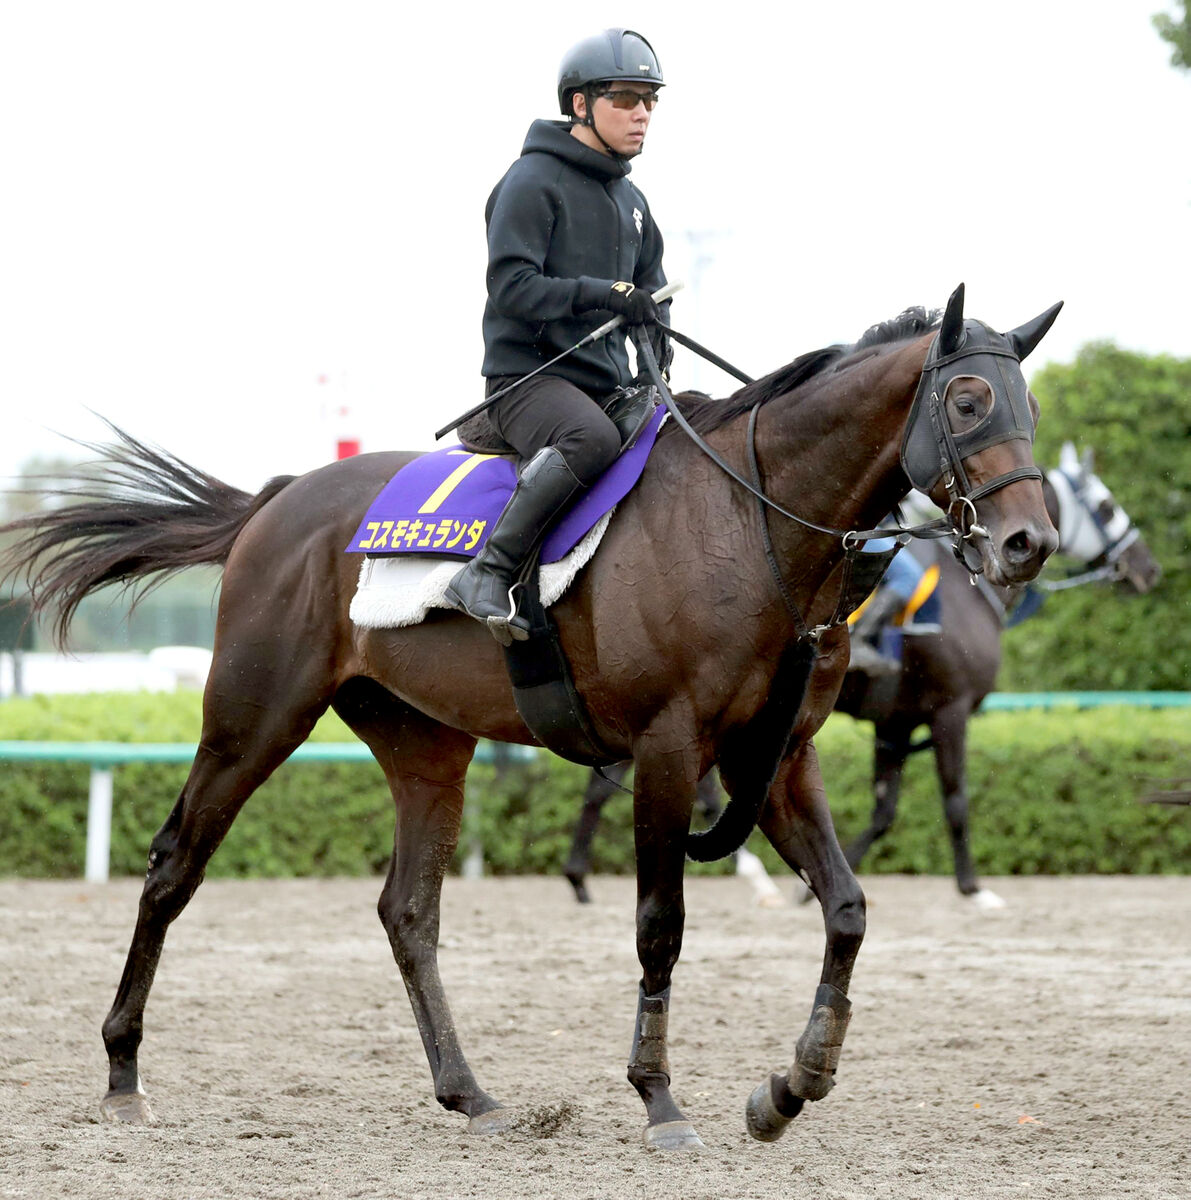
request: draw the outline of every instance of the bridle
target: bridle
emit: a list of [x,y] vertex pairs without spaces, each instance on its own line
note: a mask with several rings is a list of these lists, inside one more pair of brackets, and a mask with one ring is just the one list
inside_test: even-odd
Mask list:
[[[1114,515],[1119,512],[1125,519],[1125,528],[1117,537],[1109,532],[1108,525],[1099,514],[1098,505],[1089,498],[1089,487],[1095,477],[1082,468],[1075,474],[1060,466],[1047,475],[1059,501],[1059,552],[1070,554],[1088,523],[1101,544],[1099,552],[1084,560],[1089,569],[1073,573],[1064,579],[1055,581],[1036,580],[1032,586],[1045,591],[1058,591],[1102,580],[1114,581],[1124,577],[1123,554],[1140,538],[1140,533],[1126,512],[1114,503]],[[1076,522],[1073,528],[1064,518],[1073,512]],[[1064,486],[1068,493],[1068,503],[1064,499],[1062,492]],[[1060,480],[1062,487],[1055,486]]]
[[[763,506],[809,529],[840,538],[847,550],[865,541],[893,536],[925,538],[951,537],[958,557],[962,545],[989,532],[976,522],[976,501],[1020,479],[1043,477],[1037,466],[1019,467],[973,488],[962,461],[977,451],[1010,439],[1033,441],[1034,423],[1021,370],[1006,371],[1001,360],[1019,361],[1006,339],[975,320],[964,321],[963,346],[947,356],[939,354],[939,334],[928,349],[903,436],[899,459],[911,485],[926,493],[942,477],[950,499],[947,517],[916,525],[888,524],[869,530],[842,530],[813,522],[792,512],[764,493],[757,463],[755,432],[760,400],[750,412],[745,443],[753,481],[743,478],[693,429],[677,405],[657,365],[648,337],[634,336],[639,357],[677,424],[717,466],[753,495]],[[984,377],[994,398],[989,414],[973,429],[956,434],[951,428],[942,399],[951,380],[959,375]],[[666,328],[668,334],[749,384],[755,381],[678,331]],[[983,567],[965,564],[976,573]]]
[[[965,320],[957,348],[943,352],[941,331],[929,348],[908,418],[900,452],[902,466],[913,487],[927,495],[941,478],[948,495],[947,517],[951,528],[954,554],[973,576],[984,569],[978,555],[968,554],[975,537],[989,537],[988,530],[977,522],[976,501],[1021,479],[1042,479],[1042,471],[1035,465],[1015,468],[974,487],[963,465],[965,459],[983,449],[1010,440],[1034,441],[1034,421],[1019,358],[1008,338],[975,320]],[[960,376],[980,378],[989,388],[993,400],[986,415],[971,428],[956,434],[948,421],[945,402],[949,384]]]
[[[941,329],[928,350],[900,448],[900,463],[912,485],[926,492],[942,477],[950,499],[946,517],[917,525],[888,524],[870,530],[842,530],[819,524],[795,514],[765,494],[757,458],[755,434],[760,401],[752,407],[747,425],[746,446],[752,482],[740,475],[692,427],[674,400],[643,327],[632,329],[639,359],[677,424],[715,464],[756,498],[760,512],[766,557],[783,600],[802,636],[816,641],[824,631],[847,620],[856,593],[862,598],[879,580],[893,555],[911,538],[951,537],[953,553],[974,578],[984,567],[972,539],[991,536],[976,518],[976,501],[1018,480],[1043,477],[1036,466],[1016,468],[974,488],[963,466],[964,458],[986,447],[1017,438],[1033,442],[1034,423],[1021,370],[1007,371],[1005,359],[1020,363],[1007,338],[976,321],[964,320],[958,349],[940,354]],[[845,575],[835,613],[827,624],[808,628],[790,594],[774,553],[768,518],[771,510],[806,528],[840,538],[845,554]],[[988,413],[973,429],[955,433],[948,421],[943,399],[950,381],[959,375],[983,377],[994,399]],[[892,548],[874,553],[863,552],[864,541],[892,536],[897,540]],[[704,352],[693,340],[668,330],[682,345]],[[731,372],[748,383],[753,380],[733,368]]]

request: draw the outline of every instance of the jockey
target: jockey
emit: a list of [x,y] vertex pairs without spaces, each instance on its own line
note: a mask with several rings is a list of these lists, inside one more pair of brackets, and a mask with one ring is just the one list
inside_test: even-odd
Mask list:
[[[848,669],[864,671],[873,676],[892,675],[900,670],[900,661],[881,651],[882,635],[889,621],[903,611],[913,596],[925,570],[904,544],[893,558],[880,584],[850,631],[851,655]],[[877,552],[894,547],[895,538],[870,539],[864,546],[865,552]]]
[[[663,242],[643,194],[627,179],[631,159],[640,154],[663,79],[656,55],[644,36],[617,27],[581,41],[568,51],[558,71],[558,99],[565,121],[533,121],[519,157],[492,191],[486,209],[488,245],[487,298],[483,320],[485,393],[491,396],[567,350],[614,314],[625,318],[625,326],[646,325],[659,366],[668,367],[670,352],[663,331],[651,323],[668,316],[668,301],[659,306],[650,295],[666,283],[662,267]],[[623,334],[616,333],[575,352],[512,390],[488,409],[493,427],[524,463],[514,492],[479,554],[454,577],[445,594],[449,605],[485,623],[500,643],[528,638],[528,623],[516,613],[514,589],[554,520],[612,463],[622,448],[622,431],[601,406],[633,381]]]

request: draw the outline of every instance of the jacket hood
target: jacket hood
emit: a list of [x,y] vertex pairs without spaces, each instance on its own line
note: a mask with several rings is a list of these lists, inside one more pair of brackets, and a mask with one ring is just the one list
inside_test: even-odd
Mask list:
[[547,153],[561,159],[587,174],[603,180],[621,178],[628,175],[631,169],[628,161],[616,159],[594,150],[570,134],[570,123],[563,121],[535,120],[530,128],[521,151],[522,156],[533,153]]

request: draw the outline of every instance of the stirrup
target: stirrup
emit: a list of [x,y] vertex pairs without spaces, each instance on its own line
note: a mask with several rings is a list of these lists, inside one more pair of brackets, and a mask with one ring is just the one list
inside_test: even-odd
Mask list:
[[[517,607],[510,588],[509,594],[510,612],[507,616],[486,616],[483,620],[494,639],[503,647],[510,646],[513,641],[523,642],[529,640],[530,633],[528,623],[518,616]],[[513,588],[521,585],[514,583]]]

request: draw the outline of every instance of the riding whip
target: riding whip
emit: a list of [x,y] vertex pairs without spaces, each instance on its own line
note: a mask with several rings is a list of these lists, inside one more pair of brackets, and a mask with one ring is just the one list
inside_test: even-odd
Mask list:
[[[478,414],[516,387],[583,347],[599,340],[618,327],[625,323],[625,317],[618,315],[596,328],[581,340],[513,383],[489,396],[482,402],[449,423],[434,434],[436,440]],[[670,298],[685,285],[676,281],[667,284],[651,295],[653,300],[659,303]]]

